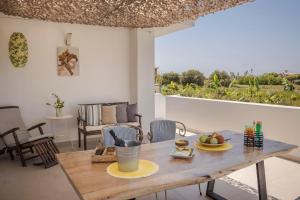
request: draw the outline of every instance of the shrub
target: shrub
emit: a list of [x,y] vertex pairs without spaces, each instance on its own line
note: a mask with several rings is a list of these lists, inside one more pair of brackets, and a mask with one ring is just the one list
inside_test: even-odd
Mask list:
[[252,75],[249,75],[245,76],[240,76],[237,80],[238,84],[243,85],[248,85],[251,79],[253,79],[254,76]]
[[285,78],[284,78],[282,83],[284,86],[284,91],[294,91],[295,89],[294,85],[289,81]]
[[176,84],[178,83],[172,82],[171,83],[167,85],[163,85],[162,90],[162,94],[165,95],[174,95],[179,94],[180,88],[181,90],[180,85]]
[[203,73],[199,72],[201,71],[195,70],[189,70],[182,73],[181,83],[184,85],[191,84],[195,84],[201,86],[205,85],[204,84],[205,77],[204,77]]
[[171,83],[172,82],[179,84],[180,82],[180,77],[178,73],[172,72],[168,72],[170,73],[165,73],[162,75],[161,82],[162,85],[167,85]]
[[224,70],[222,71],[215,70],[209,77],[209,80],[213,81],[214,79],[214,75],[218,75],[217,76],[220,82],[220,85],[225,87],[229,87],[229,86],[231,82],[231,78],[229,74],[225,71]]
[[258,78],[259,84],[264,85],[281,85],[282,83],[282,78],[279,74],[275,73],[266,73],[260,76],[258,76]]
[[[258,83],[261,85],[281,85],[283,80],[282,76],[276,73],[266,73],[260,76],[257,76]],[[252,75],[248,75],[246,76],[242,76],[238,78],[238,84],[244,85],[248,85],[251,80],[256,76]]]
[[221,87],[221,84],[218,76],[216,72],[215,75],[214,73],[211,81],[210,79],[210,82],[208,86],[210,88],[215,89],[219,89],[217,88]]

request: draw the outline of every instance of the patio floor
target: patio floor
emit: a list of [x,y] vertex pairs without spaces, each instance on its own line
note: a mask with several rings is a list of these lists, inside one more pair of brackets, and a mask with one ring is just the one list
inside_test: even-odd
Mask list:
[[[62,199],[67,200],[79,200],[79,198],[66,178],[59,165],[46,169],[29,164],[27,168],[23,168],[18,161],[11,161],[7,155],[0,155],[0,195],[2,200],[13,200],[17,199],[28,200],[33,200],[37,199],[50,200]],[[268,192],[273,196],[269,199],[294,199],[300,195],[298,188],[300,181],[299,172],[297,175],[296,171],[300,172],[300,165],[292,162],[276,158],[266,159],[266,169]],[[216,191],[229,199],[235,200],[246,199],[252,200],[257,198],[255,167],[251,166],[232,174],[222,180],[218,180],[216,186]],[[209,199],[204,197],[200,197],[197,185],[168,190],[168,200],[190,200]],[[59,147],[63,152],[70,151],[70,146],[68,142]],[[141,200],[148,200],[155,199],[155,194],[137,198]],[[205,193],[206,184],[201,184],[202,192]],[[164,193],[161,192],[158,199],[164,199]],[[88,145],[92,146],[91,141]]]

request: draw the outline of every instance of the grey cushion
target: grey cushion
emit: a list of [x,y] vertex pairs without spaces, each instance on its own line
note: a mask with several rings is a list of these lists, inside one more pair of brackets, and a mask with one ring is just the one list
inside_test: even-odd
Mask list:
[[[28,141],[30,137],[30,135],[25,127],[25,125],[22,119],[21,114],[19,108],[7,108],[3,109],[0,109],[0,133],[3,133],[13,128],[19,128],[19,130],[17,132],[18,140],[19,138],[20,143],[24,143]],[[13,146],[15,145],[15,141],[13,135],[14,134],[8,134],[3,138],[5,142],[8,146]],[[0,145],[4,145],[2,144],[0,144]]]
[[137,114],[137,104],[129,104],[127,107],[127,114],[128,122],[136,122],[137,120],[135,114]]
[[116,114],[118,124],[119,123],[126,123],[128,122],[127,113],[127,104],[121,104],[117,105],[116,110]]
[[110,134],[109,132],[111,129],[114,130],[115,133],[117,137],[122,139],[125,140],[130,140],[137,141],[137,131],[133,128],[128,127],[124,126],[111,126],[103,129],[103,138],[104,146],[109,147],[114,146],[114,140]]
[[167,120],[157,120],[150,123],[150,134],[152,135],[152,139],[151,142],[158,142],[175,139],[176,131],[176,123],[175,121]]

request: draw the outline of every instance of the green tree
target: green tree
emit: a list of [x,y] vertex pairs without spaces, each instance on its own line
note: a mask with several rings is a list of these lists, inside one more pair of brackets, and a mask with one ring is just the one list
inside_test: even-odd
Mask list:
[[224,70],[222,71],[215,70],[209,77],[209,80],[213,81],[214,79],[214,75],[217,75],[220,82],[220,85],[224,87],[229,87],[229,86],[231,82],[231,78],[229,74],[225,71]]
[[162,75],[161,82],[162,85],[167,85],[171,83],[172,82],[179,84],[180,82],[180,77],[178,73],[174,72],[167,72],[169,73],[165,73]]
[[195,84],[201,86],[205,85],[204,84],[205,77],[204,77],[203,73],[199,72],[201,71],[195,70],[190,70],[186,71],[182,73],[181,82],[184,85],[191,84]]

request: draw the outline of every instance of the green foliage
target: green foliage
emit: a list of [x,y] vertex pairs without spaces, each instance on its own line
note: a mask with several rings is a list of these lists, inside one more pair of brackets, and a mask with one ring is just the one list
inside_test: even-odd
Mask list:
[[[283,80],[282,76],[276,73],[266,73],[264,74],[256,77],[260,85],[281,85]],[[254,75],[248,75],[244,76],[240,76],[237,81],[238,81],[238,84],[244,85],[248,85],[249,81],[255,77]]]
[[219,89],[217,88],[221,87],[221,83],[220,82],[219,77],[216,72],[215,74],[213,74],[212,80],[210,82],[208,87],[214,89]]
[[260,76],[258,76],[258,80],[261,85],[281,85],[282,83],[282,78],[283,80],[282,76],[276,73],[266,73]]
[[162,84],[162,76],[161,75],[157,73],[156,75],[155,73],[155,84]]
[[181,82],[183,85],[194,84],[201,86],[205,85],[204,84],[205,77],[204,77],[203,73],[199,72],[201,71],[195,70],[189,70],[187,71],[186,71],[182,73]]
[[168,72],[170,73],[165,73],[162,75],[161,82],[162,85],[167,85],[171,83],[172,82],[179,84],[180,82],[180,77],[178,73],[172,72]]
[[217,89],[205,87],[201,87],[197,85],[189,84],[184,86],[173,83],[166,86],[162,89],[162,94],[167,95],[178,95],[190,97],[205,98],[214,99],[229,100],[236,101],[251,102],[282,105],[296,106],[300,106],[300,94],[294,91],[271,90],[263,88],[257,86],[254,79],[251,85],[253,91],[249,91],[249,87],[232,87],[230,88],[220,87]]
[[295,89],[294,85],[289,81],[285,78],[284,78],[282,83],[284,86],[284,91],[294,91]]
[[234,74],[231,74],[231,76],[229,74],[225,71],[224,70],[222,71],[215,70],[209,77],[209,80],[213,81],[214,80],[214,76],[217,75],[218,78],[221,86],[225,87],[229,87],[229,86],[231,82],[231,77],[232,75],[234,78]]
[[229,88],[231,88],[239,82],[236,80],[236,78],[235,78],[233,79],[232,79],[229,85]]
[[59,96],[54,93],[52,93],[52,96],[56,99],[53,105],[51,103],[47,102],[46,105],[51,106],[52,106],[57,109],[61,109],[64,108],[64,101],[62,101],[59,97]]
[[260,90],[259,83],[257,78],[253,76],[252,75],[250,80],[249,78],[248,89],[248,93],[249,93],[251,97],[255,94]]
[[[161,82],[165,83],[162,88],[162,94],[167,95],[178,95],[190,97],[216,99],[260,103],[284,105],[296,106],[300,106],[300,87],[295,84],[300,76],[272,73],[266,73],[260,76],[253,76],[253,69],[250,72],[246,71],[243,76],[232,73],[229,75],[225,72],[216,71],[206,80],[202,73],[196,70],[189,70],[181,74],[181,85],[179,79],[180,75],[173,72],[165,74],[161,77]],[[160,80],[157,76],[156,81]],[[229,80],[229,84],[225,81]]]
[[163,84],[162,90],[162,94],[167,95],[174,95],[179,94],[180,86],[176,83],[172,81],[170,84],[164,85]]
[[251,81],[254,77],[253,75],[247,75],[245,76],[240,76],[237,80],[238,84],[243,85],[249,85],[249,81],[250,83]]

